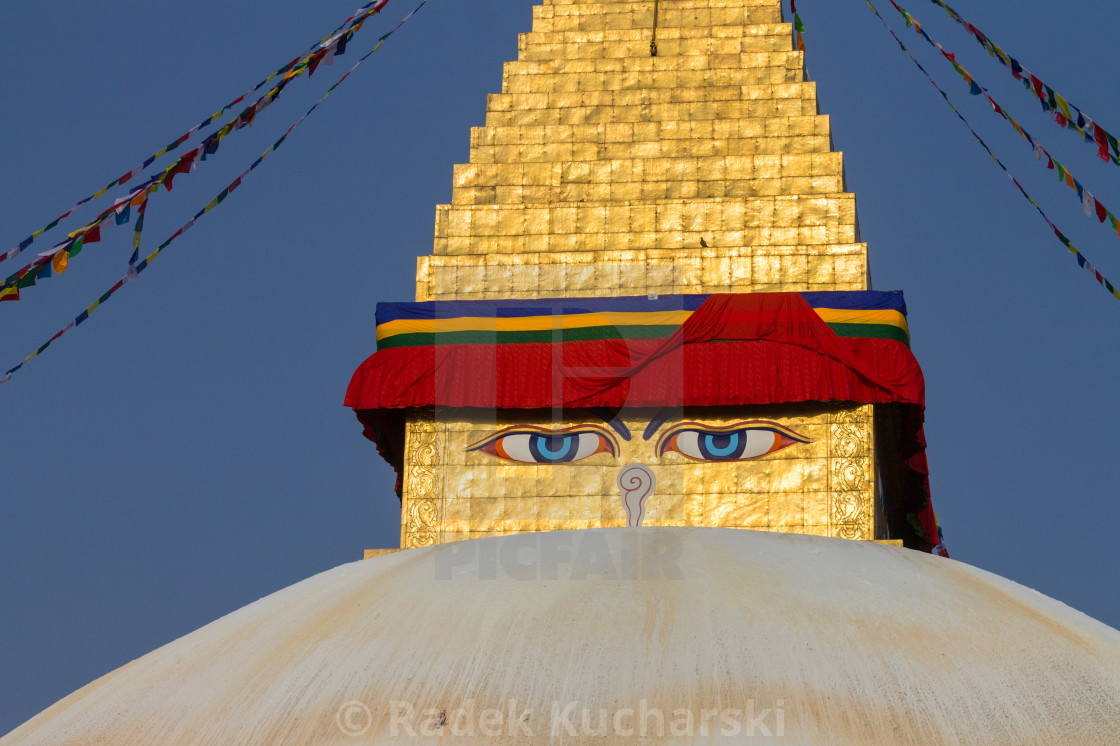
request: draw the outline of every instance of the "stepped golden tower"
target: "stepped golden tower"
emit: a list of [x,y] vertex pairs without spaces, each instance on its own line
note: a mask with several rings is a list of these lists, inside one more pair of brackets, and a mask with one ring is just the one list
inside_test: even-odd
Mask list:
[[[505,63],[501,93],[488,96],[485,126],[471,129],[470,163],[455,166],[451,205],[437,206],[434,251],[418,260],[417,302],[796,291],[862,291],[869,287],[866,244],[859,243],[855,197],[845,191],[842,155],[832,150],[828,117],[819,113],[814,83],[806,80],[803,53],[792,49],[792,26],[783,20],[780,0],[634,0],[595,2],[549,1],[533,8],[533,30],[520,36],[518,61]],[[871,539],[888,535],[877,512],[873,407],[807,405],[764,413],[809,441],[755,463],[663,463],[647,520],[652,525],[731,526]],[[602,456],[557,466],[502,463],[464,449],[485,434],[477,415],[409,416],[402,462],[402,547],[511,532],[621,525],[624,517],[613,475],[616,461]],[[705,420],[726,426],[738,413],[708,412]],[[627,427],[641,432],[650,414],[642,411]],[[553,413],[552,425],[575,425],[575,419]],[[533,422],[533,415],[506,416],[499,421]]]
[[489,96],[485,126],[471,130],[470,164],[455,166],[452,204],[437,208],[434,253],[419,262],[417,301],[700,292],[752,292],[786,290],[862,290],[868,288],[866,247],[859,243],[854,196],[844,191],[842,155],[832,151],[828,117],[819,113],[814,84],[805,80],[803,53],[791,50],[791,25],[783,23],[780,0],[634,0],[619,2],[550,2],[534,8],[533,32],[521,35],[519,60],[505,64],[502,93]]

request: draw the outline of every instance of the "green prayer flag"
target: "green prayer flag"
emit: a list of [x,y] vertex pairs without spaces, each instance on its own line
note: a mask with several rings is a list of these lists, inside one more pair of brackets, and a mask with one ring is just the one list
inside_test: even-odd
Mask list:
[[27,272],[25,275],[17,279],[16,284],[17,289],[22,289],[33,286],[35,285],[39,269]]
[[799,15],[795,13],[794,18],[794,24],[795,28],[798,32],[805,33],[806,29]]

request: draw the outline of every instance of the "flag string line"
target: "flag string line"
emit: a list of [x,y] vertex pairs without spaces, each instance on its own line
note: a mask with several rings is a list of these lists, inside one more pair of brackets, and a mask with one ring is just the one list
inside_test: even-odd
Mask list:
[[1113,231],[1120,238],[1120,221],[1114,213],[1105,206],[1075,178],[1070,170],[1062,164],[1028,132],[996,101],[987,88],[979,84],[971,74],[958,63],[955,54],[949,52],[926,32],[916,18],[894,0],[888,0],[903,17],[907,27],[914,27],[916,32],[949,62],[970,88],[970,94],[978,96],[983,95],[992,107],[994,113],[1006,120],[1031,147],[1039,162],[1045,155],[1048,169],[1056,171],[1060,181],[1076,192],[1079,200],[1087,216],[1097,218],[1101,223],[1110,222]]
[[127,273],[77,316],[17,365],[7,371],[0,379],[0,385],[9,382],[13,374],[21,369],[31,360],[41,354],[63,335],[85,322],[93,312],[129,283],[136,280],[169,245],[193,227],[197,220],[218,206],[240,185],[245,177],[259,166],[271,153],[275,152],[288,136],[312,113],[367,59],[380,49],[387,39],[398,30],[426,4],[427,0],[421,0],[420,4],[403,18],[395,27],[379,38],[375,47],[364,55],[295,122],[246,169],[212,200],[143,259],[135,263],[130,262]]
[[1057,226],[996,155],[954,104],[945,92],[930,75],[870,1],[866,0],[867,4],[896,42],[937,91],[992,159],[1012,182],[1023,196],[1032,204],[1058,238],[1075,257],[1079,265],[1092,274],[1099,284],[1103,287],[1116,299],[1120,301],[1120,293],[1109,279],[1098,270]]
[[1076,131],[1085,141],[1097,144],[1099,158],[1120,166],[1120,142],[1098,122],[1088,116],[1027,69],[1017,60],[993,42],[978,28],[968,21],[942,0],[931,0],[931,2],[945,10],[951,18],[971,33],[989,54],[1011,71],[1012,76],[1039,100],[1044,112],[1051,113],[1057,125]]
[[[69,234],[68,238],[48,251],[40,253],[38,258],[8,276],[0,287],[0,302],[20,300],[20,290],[36,285],[38,281],[67,271],[70,259],[78,255],[86,245],[101,241],[101,229],[129,222],[130,209],[135,206],[137,215],[132,242],[134,250],[139,248],[149,196],[157,192],[161,183],[169,192],[177,175],[195,170],[200,163],[216,153],[222,140],[233,131],[252,125],[259,114],[271,105],[290,81],[306,72],[310,78],[320,65],[333,65],[334,58],[344,53],[349,40],[361,26],[354,23],[348,30],[332,36],[313,54],[303,59],[286,73],[276,84],[217,131],[206,138],[200,145],[179,158],[161,172],[99,214],[90,222]],[[380,0],[370,10],[384,6],[389,0]]]
[[269,90],[200,144],[95,217],[92,221],[71,233],[69,238],[48,251],[40,253],[39,258],[9,275],[0,287],[0,301],[20,300],[20,290],[36,285],[38,280],[67,271],[69,259],[78,255],[87,244],[101,241],[101,229],[129,222],[130,209],[135,207],[138,215],[132,241],[134,250],[139,248],[149,196],[157,192],[161,183],[169,192],[177,175],[195,170],[200,163],[216,153],[222,140],[231,132],[253,124],[259,114],[271,105],[290,81],[306,72],[311,76],[321,64],[332,65],[334,58],[345,51],[346,39],[352,32],[348,31],[331,40],[330,45],[290,70]]
[[[55,219],[32,233],[6,252],[0,253],[0,262],[13,258],[31,246],[38,237],[51,230],[80,207],[105,195],[109,190],[129,182],[161,157],[174,150],[189,140],[191,136],[213,123],[216,119],[280,75],[284,75],[313,56],[331,42],[345,28],[347,33],[359,30],[364,21],[381,10],[390,0],[374,0],[362,6],[333,31],[295,58],[268,76],[253,87],[218,110],[167,145],[145,159],[139,164],[97,191],[83,198]],[[105,218],[103,212],[99,218]]]
[[794,28],[796,49],[801,52],[805,52],[805,44],[803,34],[807,31],[797,11],[796,4],[798,0],[790,0],[790,7],[793,18],[793,22]]

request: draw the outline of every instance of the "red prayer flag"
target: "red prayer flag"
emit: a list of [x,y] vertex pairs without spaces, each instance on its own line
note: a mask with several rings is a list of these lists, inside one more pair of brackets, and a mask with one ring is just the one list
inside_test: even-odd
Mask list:
[[308,68],[308,76],[311,78],[319,65],[325,57],[325,50],[320,50],[311,57]]
[[1097,124],[1093,122],[1094,139],[1098,146],[1099,150],[1099,157],[1107,163],[1110,159],[1109,145],[1106,132]]
[[195,149],[186,154],[174,165],[165,178],[164,183],[165,188],[169,191],[172,189],[174,177],[181,173],[186,173],[190,171],[194,164],[194,160],[198,153],[198,148]]
[[1094,197],[1095,208],[1096,214],[1100,222],[1104,223],[1108,216],[1108,212],[1101,202]]
[[1045,100],[1047,98],[1043,92],[1043,82],[1031,73],[1030,78],[1031,84],[1038,97]]

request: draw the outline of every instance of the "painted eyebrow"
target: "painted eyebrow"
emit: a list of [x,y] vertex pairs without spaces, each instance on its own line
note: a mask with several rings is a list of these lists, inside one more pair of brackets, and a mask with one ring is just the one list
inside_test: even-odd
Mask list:
[[617,433],[619,437],[628,442],[633,437],[626,426],[626,423],[619,419],[617,415],[608,409],[588,409],[589,412],[605,422]]
[[663,425],[667,422],[673,411],[673,409],[665,408],[658,411],[652,419],[643,434],[643,440],[649,441]]

